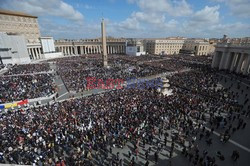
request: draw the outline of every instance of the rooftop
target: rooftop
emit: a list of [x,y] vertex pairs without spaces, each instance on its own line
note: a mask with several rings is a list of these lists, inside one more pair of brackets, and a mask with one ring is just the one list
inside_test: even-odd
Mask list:
[[8,15],[19,16],[26,17],[37,18],[37,16],[35,16],[24,13],[16,11],[12,11],[0,9],[0,14]]

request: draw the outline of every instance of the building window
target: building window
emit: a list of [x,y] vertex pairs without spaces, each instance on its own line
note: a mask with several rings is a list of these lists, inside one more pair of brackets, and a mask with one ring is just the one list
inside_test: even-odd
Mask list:
[[140,52],[140,46],[137,46],[137,52]]

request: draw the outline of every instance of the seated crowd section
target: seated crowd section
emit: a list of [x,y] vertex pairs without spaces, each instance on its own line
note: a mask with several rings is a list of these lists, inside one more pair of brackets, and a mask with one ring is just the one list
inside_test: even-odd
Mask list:
[[9,68],[8,72],[7,72],[3,75],[15,75],[24,74],[35,73],[44,72],[48,72],[50,69],[49,63],[44,63],[40,64],[31,64],[19,65],[15,65],[10,68]]
[[108,61],[110,68],[102,68],[102,61],[100,57],[96,57],[92,55],[92,57],[81,56],[77,56],[72,58],[62,58],[56,60],[57,66],[57,70],[64,81],[69,90],[79,92],[86,90],[86,78],[90,77],[94,77],[97,79],[101,79],[105,80],[114,78],[115,79],[122,79],[126,81],[131,78],[141,78],[154,75],[160,74],[171,71],[181,70],[186,68],[186,63],[177,63],[176,64],[177,60],[168,59],[164,59],[157,57],[156,59],[162,61],[154,61],[150,62],[154,57],[148,57],[144,58],[140,57],[117,56],[113,56],[109,57]]
[[[43,97],[47,97],[55,93],[56,93],[56,88],[53,82],[53,77],[54,77],[52,73],[46,73],[50,70],[48,63],[44,64],[35,64],[19,65],[15,65],[7,69],[9,70],[3,74],[5,75],[0,75],[0,104],[9,103],[16,101],[20,101],[21,100],[38,98]],[[40,73],[40,72],[44,72],[45,73]]]

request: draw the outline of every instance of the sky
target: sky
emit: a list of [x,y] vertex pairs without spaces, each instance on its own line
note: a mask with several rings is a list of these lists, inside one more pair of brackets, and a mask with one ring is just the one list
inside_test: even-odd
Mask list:
[[0,0],[0,8],[19,11],[38,16],[39,25],[42,36],[52,36],[56,39],[71,39],[94,38],[100,37],[101,33],[101,27],[100,23],[102,18],[105,18],[107,35],[114,37],[137,38],[147,38],[170,37],[178,36],[187,37],[212,38],[220,38],[225,34],[231,37],[250,37],[250,0]]

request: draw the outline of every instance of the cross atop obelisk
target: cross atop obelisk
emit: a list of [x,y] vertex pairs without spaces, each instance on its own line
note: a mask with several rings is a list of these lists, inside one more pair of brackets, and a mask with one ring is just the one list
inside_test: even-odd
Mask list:
[[107,53],[106,40],[106,36],[105,23],[103,18],[102,21],[101,25],[102,39],[102,48],[103,52],[102,50],[103,56],[102,54],[103,63],[103,67],[107,68],[106,67],[108,66],[107,57]]

